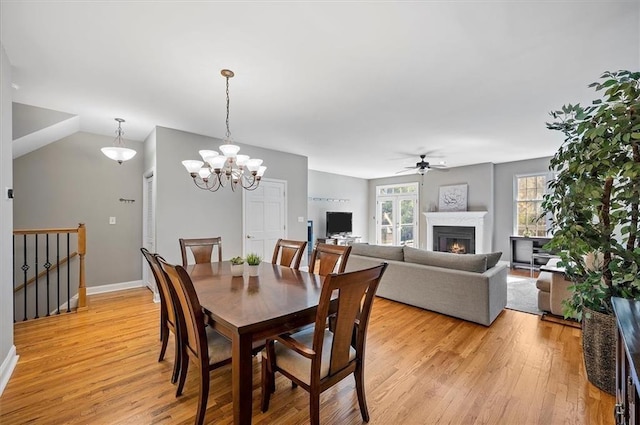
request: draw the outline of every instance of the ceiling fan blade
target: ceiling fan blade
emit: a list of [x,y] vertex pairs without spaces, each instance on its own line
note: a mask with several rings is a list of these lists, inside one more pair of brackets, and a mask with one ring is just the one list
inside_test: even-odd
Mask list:
[[402,170],[395,173],[396,174],[406,173],[411,171],[416,168],[414,167],[406,167],[409,169]]
[[443,167],[437,167],[433,166],[432,165],[431,170],[441,172],[449,172],[449,168]]

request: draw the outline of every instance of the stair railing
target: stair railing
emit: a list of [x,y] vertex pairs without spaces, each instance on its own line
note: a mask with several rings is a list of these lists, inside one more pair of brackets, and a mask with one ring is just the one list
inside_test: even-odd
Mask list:
[[[14,265],[13,269],[14,295],[14,322],[20,319],[24,321],[66,312],[87,310],[85,271],[86,237],[86,226],[81,222],[76,228],[22,229],[13,231],[13,251]],[[72,260],[78,257],[78,269],[72,268]],[[78,283],[77,290],[77,297],[73,294],[76,279]],[[71,239],[71,234],[77,234],[75,240]],[[71,306],[78,298],[75,308]],[[74,277],[74,284],[72,288],[72,273]],[[76,249],[71,252],[72,246]]]

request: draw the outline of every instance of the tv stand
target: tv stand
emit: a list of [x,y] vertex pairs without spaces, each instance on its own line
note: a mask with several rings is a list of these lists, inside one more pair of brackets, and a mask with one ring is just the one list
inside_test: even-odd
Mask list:
[[317,238],[316,243],[321,243],[337,245],[351,245],[354,243],[359,243],[361,238],[360,236],[344,235],[333,235],[333,236],[322,238]]

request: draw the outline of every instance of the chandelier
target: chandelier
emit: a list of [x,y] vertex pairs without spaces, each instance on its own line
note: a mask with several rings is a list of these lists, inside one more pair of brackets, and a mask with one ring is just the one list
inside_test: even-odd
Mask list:
[[114,142],[113,146],[101,148],[101,152],[109,158],[116,161],[120,164],[124,161],[130,160],[136,155],[136,151],[132,149],[126,148],[122,136],[124,133],[121,127],[121,124],[126,121],[121,118],[114,118],[118,123],[118,127],[116,130],[116,138]]
[[247,190],[255,190],[259,185],[261,179],[267,167],[262,166],[262,159],[253,159],[246,155],[238,154],[240,147],[231,143],[230,139],[229,118],[229,79],[235,75],[232,70],[222,69],[221,73],[226,79],[226,133],[225,144],[218,146],[221,154],[213,150],[200,150],[199,153],[203,160],[186,160],[182,162],[198,188],[214,192],[228,184],[234,192],[238,186]]

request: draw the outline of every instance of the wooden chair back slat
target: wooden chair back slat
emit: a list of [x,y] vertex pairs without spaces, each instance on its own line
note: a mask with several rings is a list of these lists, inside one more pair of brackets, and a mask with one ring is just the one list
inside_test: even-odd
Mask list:
[[278,264],[286,267],[290,267],[294,269],[298,269],[308,241],[300,241],[279,239],[275,246],[272,261],[273,264]]
[[170,285],[170,289],[176,300],[176,314],[179,325],[181,341],[190,352],[197,358],[201,359],[204,354],[208,353],[207,339],[204,328],[204,315],[192,282],[184,268],[178,265],[174,266],[159,258],[158,260],[161,267],[165,274]]
[[217,246],[218,256],[218,262],[222,262],[222,246],[221,237],[214,237],[212,238],[202,238],[188,239],[180,238],[179,240],[182,258],[182,266],[185,267],[188,265],[188,261],[187,248],[189,248],[194,258],[196,264],[209,263],[213,261],[213,248]]
[[[331,349],[331,360],[329,372],[330,376],[342,370],[350,363],[349,356],[353,341],[354,327],[356,338],[356,351],[359,356],[363,355],[367,327],[374,296],[381,278],[388,264],[384,263],[373,268],[340,274],[331,274],[327,276],[323,285],[316,320],[313,347],[318,359],[322,357],[321,353],[323,344],[324,331],[330,311],[331,299],[334,291],[338,291],[338,306],[334,321],[333,342]],[[320,374],[320,362],[316,362],[311,374]]]
[[325,276],[332,273],[343,273],[346,267],[349,255],[352,247],[344,245],[335,245],[319,243],[313,251],[312,254],[309,266],[309,270],[311,273],[315,273],[321,276]]
[[149,265],[155,280],[161,302],[161,308],[165,309],[168,321],[175,325],[176,323],[175,318],[176,318],[174,305],[169,290],[168,282],[166,281],[166,277],[159,264],[158,258],[163,258],[156,254],[152,254],[145,248],[141,248],[142,253]]

